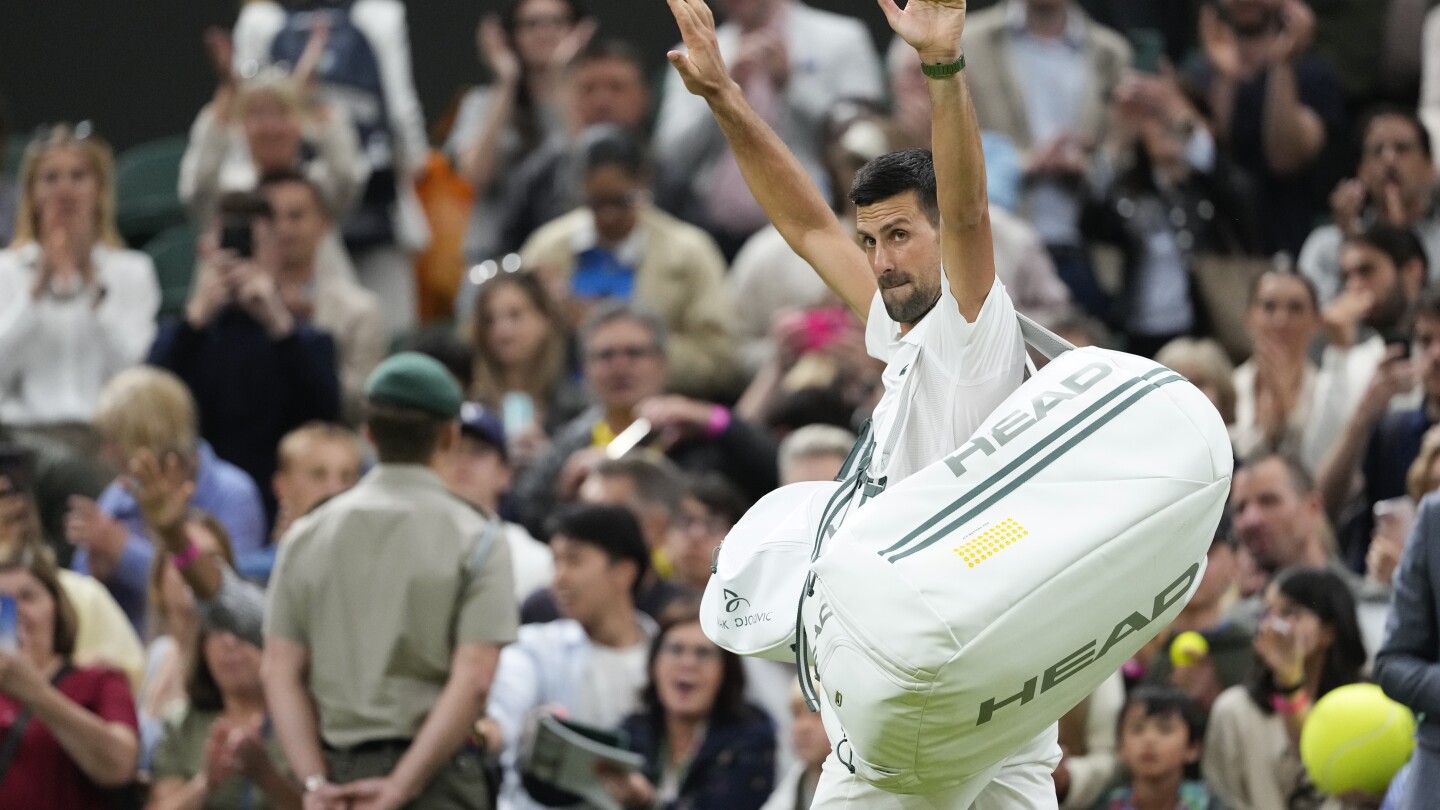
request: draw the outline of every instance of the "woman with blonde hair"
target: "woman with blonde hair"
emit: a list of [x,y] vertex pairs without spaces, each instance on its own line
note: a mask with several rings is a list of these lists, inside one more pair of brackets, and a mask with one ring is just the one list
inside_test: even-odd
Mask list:
[[73,127],[58,125],[41,130],[26,148],[20,174],[20,195],[14,241],[0,255],[0,422],[25,425],[89,422],[103,385],[118,372],[141,361],[153,338],[160,297],[153,264],[146,254],[126,249],[115,227],[114,170],[112,152],[86,122]]
[[[289,74],[272,66],[245,78],[235,75],[233,45],[228,34],[217,27],[206,32],[205,39],[219,81],[211,102],[202,108],[191,127],[189,142],[181,164],[179,194],[196,222],[206,222],[213,214],[220,198],[226,191],[252,191],[267,173],[298,170],[315,185],[330,216],[342,219],[354,206],[370,174],[370,166],[361,153],[355,129],[344,109],[322,102],[312,93],[310,76],[319,53]],[[336,252],[346,261],[347,273],[352,273],[336,233],[323,249]],[[314,145],[314,156],[306,160],[302,147],[307,143]],[[317,40],[313,48],[323,48],[323,41]]]
[[[174,459],[184,467],[194,487],[193,506],[215,515],[228,534],[236,554],[259,550],[266,541],[266,523],[258,486],[242,470],[216,456],[210,445],[198,437],[198,424],[194,401],[182,382],[168,371],[147,366],[130,369],[115,377],[102,393],[95,421],[109,462],[121,470],[142,450],[162,459]],[[66,523],[67,539],[77,548],[72,567],[104,582],[137,629],[144,633],[148,579],[154,553],[136,498],[117,480],[109,485],[96,501],[74,497]]]

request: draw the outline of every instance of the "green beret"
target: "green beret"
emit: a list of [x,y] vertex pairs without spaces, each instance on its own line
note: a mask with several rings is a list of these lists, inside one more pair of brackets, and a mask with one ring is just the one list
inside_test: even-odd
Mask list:
[[380,363],[368,378],[365,388],[366,397],[375,404],[418,410],[445,419],[456,419],[460,413],[463,397],[458,382],[440,362],[426,355],[415,352],[404,352],[392,356]]

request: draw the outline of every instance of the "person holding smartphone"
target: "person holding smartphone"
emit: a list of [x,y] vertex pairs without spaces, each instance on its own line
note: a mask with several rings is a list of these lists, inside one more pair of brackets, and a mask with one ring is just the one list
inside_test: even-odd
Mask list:
[[[222,198],[217,217],[202,241],[202,258],[184,318],[163,326],[146,361],[179,375],[196,398],[202,435],[221,458],[244,470],[256,483],[269,482],[276,470],[278,444],[288,432],[311,421],[338,422],[342,405],[336,343],[332,335],[296,316],[287,304],[281,286],[282,247],[277,236],[272,203],[259,192],[231,193]],[[261,487],[267,515],[272,522],[277,511],[273,491]]]
[[77,667],[72,664],[77,628],[75,611],[59,582],[58,571],[51,557],[40,548],[30,547],[0,563],[0,600],[14,605],[16,645],[11,649],[0,649],[0,717],[7,718],[0,730],[0,752],[11,752],[0,758],[0,808],[66,808],[70,810],[107,810],[112,807],[112,792],[133,782],[139,750],[134,699],[124,674],[105,667]]

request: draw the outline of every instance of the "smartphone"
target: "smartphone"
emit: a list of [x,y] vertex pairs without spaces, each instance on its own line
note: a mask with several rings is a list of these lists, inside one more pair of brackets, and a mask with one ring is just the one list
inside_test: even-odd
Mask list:
[[1138,72],[1155,75],[1160,73],[1165,53],[1166,40],[1162,32],[1155,29],[1145,28],[1141,29],[1132,29],[1129,34],[1133,49],[1132,67]]
[[18,617],[18,607],[14,597],[4,593],[0,598],[0,650],[13,653],[18,651],[18,633],[17,629]]
[[220,246],[223,249],[232,251],[242,258],[253,258],[253,235],[250,222],[242,220],[226,220],[222,228]]
[[507,441],[513,441],[516,436],[533,425],[535,418],[535,411],[534,402],[531,396],[523,392],[512,392],[505,395],[502,402],[502,421]]
[[5,479],[5,483],[0,483],[0,496],[27,493],[31,491],[33,475],[34,455],[30,450],[12,446],[0,447],[0,478]]

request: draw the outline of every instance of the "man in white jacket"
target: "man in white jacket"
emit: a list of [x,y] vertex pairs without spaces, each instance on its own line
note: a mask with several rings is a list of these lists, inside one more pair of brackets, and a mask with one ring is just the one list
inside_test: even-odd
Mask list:
[[[1025,350],[1013,304],[996,275],[980,134],[963,72],[964,60],[959,47],[966,11],[964,0],[910,0],[903,11],[891,0],[878,0],[894,31],[919,52],[930,91],[935,151],[908,150],[881,156],[860,169],[849,195],[857,207],[858,243],[850,237],[798,161],[750,105],[722,59],[711,11],[701,0],[668,0],[688,49],[668,55],[688,90],[706,101],[732,149],[752,193],[786,241],[866,324],[869,353],[886,362],[883,396],[873,415],[871,446],[857,499],[859,503],[954,451],[1023,379]],[[938,808],[1045,808],[1057,806],[1051,774],[1060,755],[1053,726],[1004,762],[960,786],[932,795],[886,794],[852,774],[834,757],[827,759],[812,807],[818,810]],[[833,743],[842,737],[827,698],[821,712]]]

